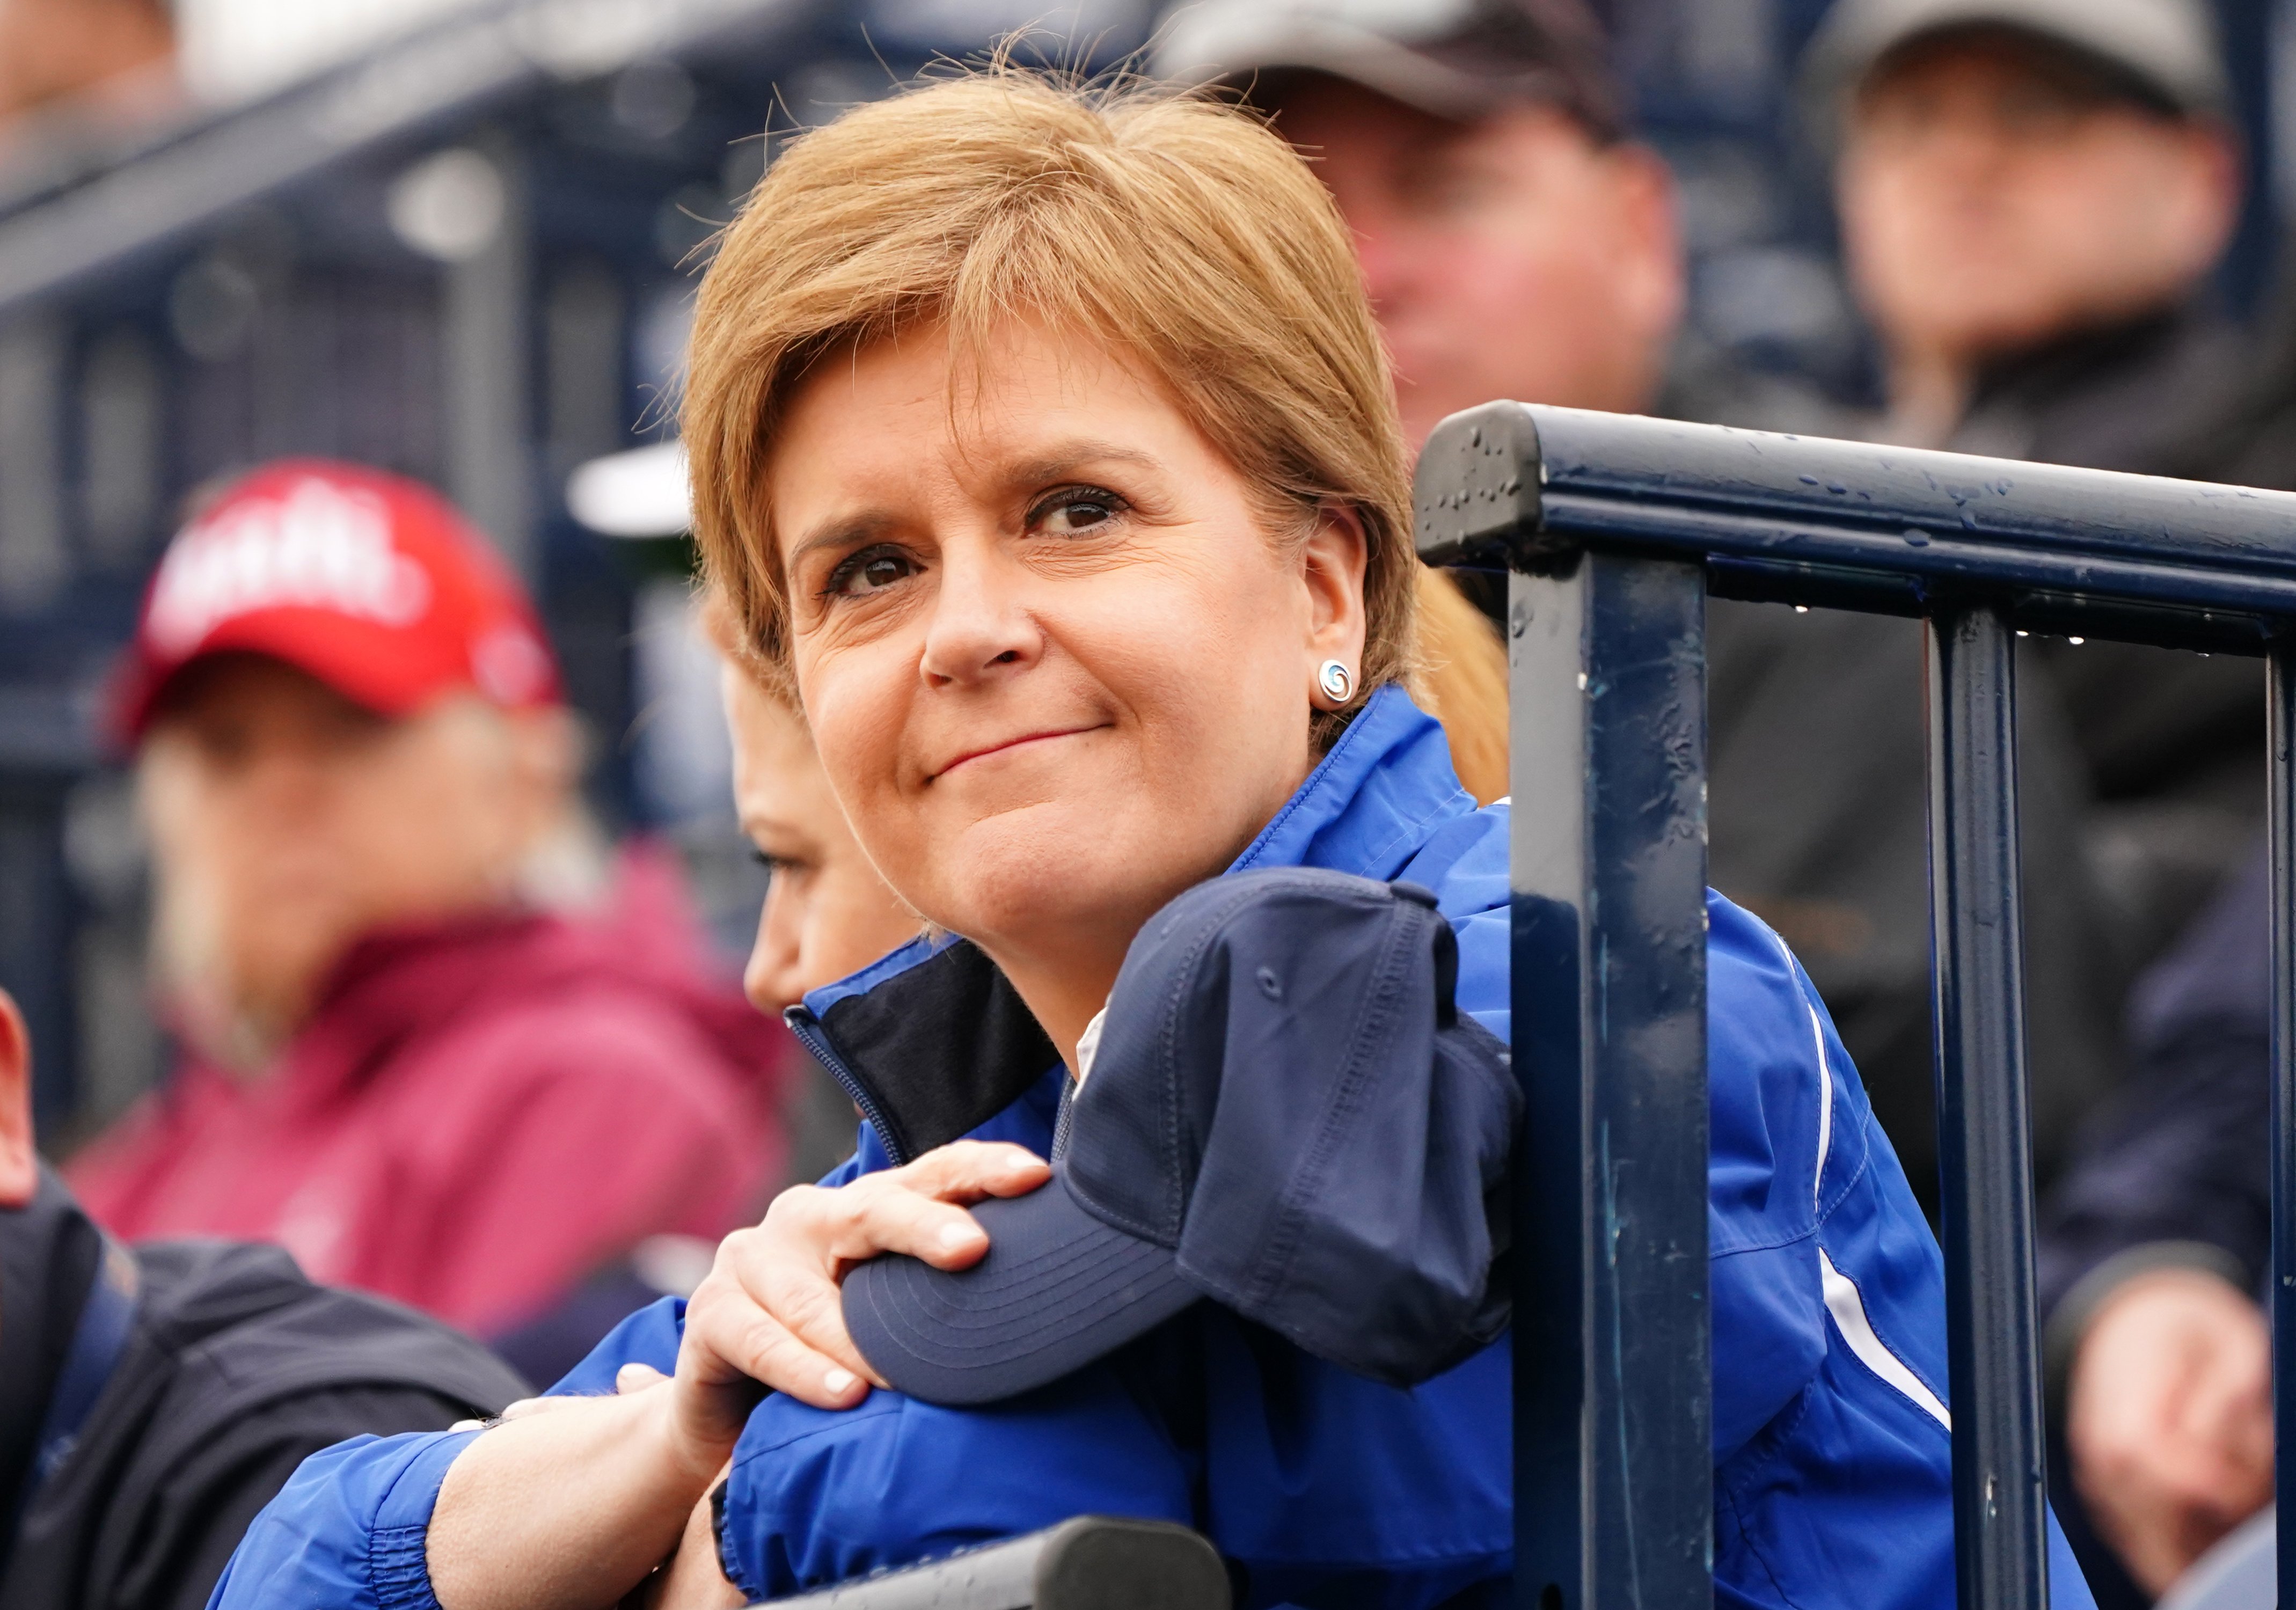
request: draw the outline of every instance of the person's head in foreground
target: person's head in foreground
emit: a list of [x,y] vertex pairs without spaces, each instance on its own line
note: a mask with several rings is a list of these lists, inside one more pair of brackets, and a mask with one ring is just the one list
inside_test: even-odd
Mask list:
[[1201,0],[1173,8],[1158,31],[1151,59],[1158,76],[1186,83],[1216,82],[1267,112],[1332,192],[1354,237],[1363,275],[1396,367],[1404,431],[1414,446],[1447,415],[1496,398],[1630,412],[1645,410],[1656,397],[1685,296],[1671,178],[1659,157],[1626,136],[1626,103],[1598,24],[1578,0],[1433,0],[1369,5],[1341,0]]
[[1850,278],[1884,348],[1893,410],[1909,432],[1939,439],[1956,421],[1986,364],[2170,309],[2190,295],[2223,254],[2236,218],[2242,186],[2213,17],[2203,0],[1840,0],[1809,48],[1804,76],[1813,111],[1833,145],[1837,198]]
[[[1439,727],[1409,698],[1414,587],[1402,431],[1346,226],[1308,165],[1257,119],[1214,103],[990,71],[870,104],[791,143],[728,230],[700,293],[684,417],[701,550],[757,666],[794,700],[853,839],[932,934],[804,998],[790,1021],[865,1113],[857,1156],[726,1241],[692,1302],[636,1313],[537,1411],[477,1433],[338,1450],[310,1464],[249,1538],[217,1603],[373,1603],[429,1589],[442,1606],[606,1603],[671,1560],[664,1604],[765,1599],[1089,1513],[1171,1519],[1201,1529],[1234,1565],[1243,1603],[1436,1606],[1509,1595],[1515,1533],[1509,1346],[1493,1335],[1492,1232],[1510,1137],[1508,815],[1461,788]],[[1736,1603],[1888,1610],[1945,1602],[1954,1582],[1941,1261],[1820,1006],[1774,934],[1716,897],[1708,908],[1717,1589]],[[2058,1604],[2087,1603],[2060,1552]]]
[[[958,82],[840,123],[838,140],[798,144],[737,218],[701,293],[684,416],[704,556],[766,669],[795,690],[833,792],[879,871],[926,919],[980,946],[1021,993],[1065,1058],[1105,999],[1132,936],[1154,909],[1241,855],[1369,698],[1412,668],[1414,581],[1407,486],[1385,366],[1332,206],[1284,147],[1200,103],[1138,99],[1099,113],[1025,78]],[[970,101],[982,128],[917,161],[914,119],[956,121]],[[1080,184],[1048,185],[1065,160],[1089,163]],[[801,226],[807,245],[762,244]]]
[[119,691],[119,727],[135,750],[139,786],[157,873],[156,955],[164,990],[189,1036],[209,1056],[251,1071],[263,1067],[308,1016],[330,971],[358,939],[374,930],[515,903],[570,830],[578,750],[552,656],[522,591],[461,517],[427,488],[376,471],[321,461],[283,461],[223,489],[170,545],[149,590]]
[[122,1245],[104,1236],[37,1154],[32,1120],[33,1047],[14,1000],[0,990],[0,1605],[80,1610],[129,1605],[174,1608],[203,1604],[248,1524],[308,1456],[349,1435],[442,1429],[467,1415],[496,1412],[520,1393],[518,1378],[476,1343],[396,1306],[314,1286],[275,1249],[211,1241]]

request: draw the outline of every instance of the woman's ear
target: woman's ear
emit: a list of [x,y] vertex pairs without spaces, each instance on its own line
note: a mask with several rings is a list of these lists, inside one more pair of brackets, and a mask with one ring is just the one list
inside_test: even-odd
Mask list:
[[13,999],[4,990],[0,990],[0,1210],[20,1209],[30,1203],[38,1187],[38,1163],[32,1130],[30,1090],[31,1053],[28,1030]]
[[1312,663],[1337,658],[1346,666],[1351,678],[1359,676],[1367,624],[1365,598],[1368,558],[1368,537],[1359,511],[1349,505],[1321,505],[1300,555],[1303,580],[1308,593],[1310,633],[1308,646]]

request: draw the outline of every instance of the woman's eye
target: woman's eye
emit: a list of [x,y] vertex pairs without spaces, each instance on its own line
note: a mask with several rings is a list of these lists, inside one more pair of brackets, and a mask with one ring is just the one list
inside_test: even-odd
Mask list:
[[752,858],[766,870],[770,884],[776,888],[793,888],[802,885],[814,867],[800,856],[782,855],[752,847]]
[[1102,530],[1114,521],[1120,505],[1113,495],[1070,493],[1060,495],[1039,506],[1031,523],[1037,529],[1056,536],[1082,535]]
[[896,549],[880,547],[865,550],[844,560],[832,573],[825,591],[832,595],[857,596],[888,587],[914,573],[916,568],[908,556]]

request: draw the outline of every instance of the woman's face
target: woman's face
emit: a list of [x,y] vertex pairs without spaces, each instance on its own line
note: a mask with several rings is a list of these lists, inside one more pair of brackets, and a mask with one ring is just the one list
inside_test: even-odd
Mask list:
[[734,801],[744,831],[771,867],[772,876],[743,982],[748,998],[762,1011],[776,1014],[811,990],[846,976],[916,936],[922,924],[880,877],[848,827],[802,725],[791,712],[729,666],[722,679],[732,743]]
[[1365,538],[1352,514],[1328,514],[1299,543],[1271,542],[1242,478],[1153,383],[1099,344],[1017,321],[998,334],[978,367],[954,363],[944,334],[927,329],[829,361],[794,396],[772,461],[772,518],[788,578],[793,664],[820,759],[855,831],[884,876],[925,916],[983,945],[1030,996],[1029,976],[1105,992],[1134,932],[1174,893],[1220,871],[1256,834],[1309,771],[1315,669],[1326,657],[1361,666]]

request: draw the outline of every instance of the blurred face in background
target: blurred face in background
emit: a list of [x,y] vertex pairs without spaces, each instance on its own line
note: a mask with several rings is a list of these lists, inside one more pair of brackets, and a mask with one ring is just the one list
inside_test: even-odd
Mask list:
[[17,115],[85,93],[119,76],[166,62],[173,47],[168,7],[158,0],[0,0],[0,125]]
[[1538,104],[1506,109],[1470,125],[1446,121],[1338,78],[1307,74],[1275,96],[1278,129],[1309,158],[1352,228],[1371,300],[1397,371],[1404,431],[1414,449],[1447,415],[1498,398],[1628,412],[1646,407],[1656,393],[1684,301],[1670,176],[1653,153],[1632,144],[1601,144],[1567,113]]
[[800,1001],[807,991],[846,976],[919,935],[922,921],[886,885],[853,836],[832,794],[810,737],[796,714],[730,665],[723,672],[724,698],[733,744],[734,800],[742,828],[769,867],[771,879],[744,979],[745,994],[760,1011],[774,1014]]
[[561,711],[510,716],[474,696],[451,696],[406,719],[388,720],[357,706],[309,676],[268,657],[233,653],[199,663],[185,672],[155,720],[139,759],[139,790],[159,880],[154,944],[163,983],[190,1036],[208,1055],[241,1068],[258,1067],[305,1019],[327,973],[360,936],[381,927],[457,915],[511,899],[523,858],[556,818],[570,781],[571,742]]
[[2091,71],[2030,41],[1997,31],[1956,33],[1912,45],[1875,70],[1849,109],[1836,181],[1846,253],[1854,284],[1894,362],[1971,365],[2160,308],[2181,298],[2222,255],[2236,218],[2241,186],[2230,139],[2216,125],[2171,117],[2117,94]]

